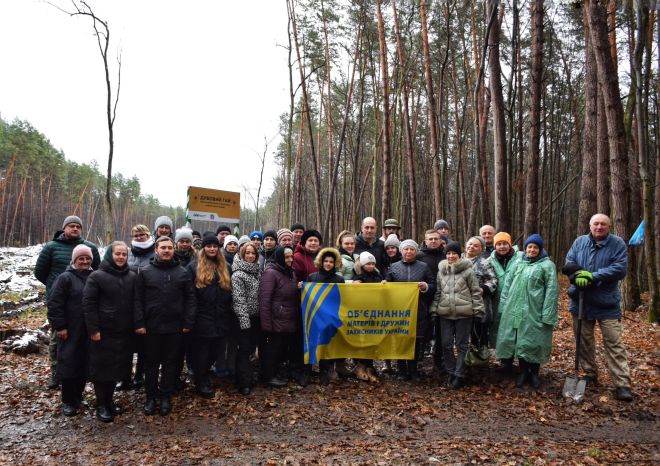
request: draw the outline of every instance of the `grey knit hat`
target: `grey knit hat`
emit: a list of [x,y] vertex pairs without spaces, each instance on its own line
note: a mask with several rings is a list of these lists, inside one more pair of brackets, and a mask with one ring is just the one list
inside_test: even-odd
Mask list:
[[242,235],[238,240],[238,245],[240,249],[244,244],[249,242],[251,241],[248,235]]
[[398,248],[400,245],[400,241],[397,236],[396,234],[389,234],[387,238],[384,243],[384,247],[386,248],[390,246],[394,246]]
[[63,229],[68,225],[72,223],[74,223],[80,225],[82,229],[82,223],[81,219],[78,216],[72,215],[65,217],[62,227]]
[[438,219],[434,225],[434,228],[436,231],[440,229],[441,228],[445,228],[449,230],[450,229],[449,225],[447,221],[443,219]]
[[154,230],[155,230],[159,229],[157,228],[164,225],[169,226],[171,231],[174,231],[174,226],[173,222],[170,217],[166,216],[161,216],[156,219],[154,226]]
[[400,249],[401,253],[405,247],[413,247],[416,251],[420,250],[418,245],[414,240],[410,239],[406,239],[400,243],[399,249]]

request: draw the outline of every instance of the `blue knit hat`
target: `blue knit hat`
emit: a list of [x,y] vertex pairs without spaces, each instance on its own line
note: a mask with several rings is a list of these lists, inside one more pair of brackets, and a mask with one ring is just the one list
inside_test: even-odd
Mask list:
[[263,242],[264,238],[264,233],[258,230],[254,230],[248,235],[250,239],[250,240],[254,240],[256,236],[261,242]]
[[524,243],[524,247],[527,248],[527,246],[531,243],[536,244],[542,251],[544,248],[544,241],[542,237],[538,234],[534,233],[527,238]]

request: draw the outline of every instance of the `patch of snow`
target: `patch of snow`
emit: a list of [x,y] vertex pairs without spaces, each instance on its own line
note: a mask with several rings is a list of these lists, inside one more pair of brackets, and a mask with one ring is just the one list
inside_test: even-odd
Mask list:
[[22,292],[30,290],[36,291],[44,287],[34,276],[34,268],[39,254],[43,247],[43,244],[22,248],[4,247],[0,248],[0,292]]

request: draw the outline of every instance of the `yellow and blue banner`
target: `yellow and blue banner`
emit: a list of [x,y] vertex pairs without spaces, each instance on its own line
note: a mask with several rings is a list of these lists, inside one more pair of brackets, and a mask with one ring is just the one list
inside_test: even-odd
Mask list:
[[313,364],[322,359],[348,358],[371,359],[413,359],[415,345],[417,313],[419,294],[417,283],[337,284],[304,282],[301,297],[303,315],[305,363]]

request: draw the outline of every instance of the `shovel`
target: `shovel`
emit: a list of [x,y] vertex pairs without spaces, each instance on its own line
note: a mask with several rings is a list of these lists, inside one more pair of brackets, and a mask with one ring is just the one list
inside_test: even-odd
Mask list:
[[562,391],[564,398],[571,398],[578,404],[583,401],[586,387],[586,380],[579,380],[579,360],[581,337],[581,329],[582,327],[584,292],[579,290],[578,319],[576,341],[575,372],[575,374],[566,378]]

